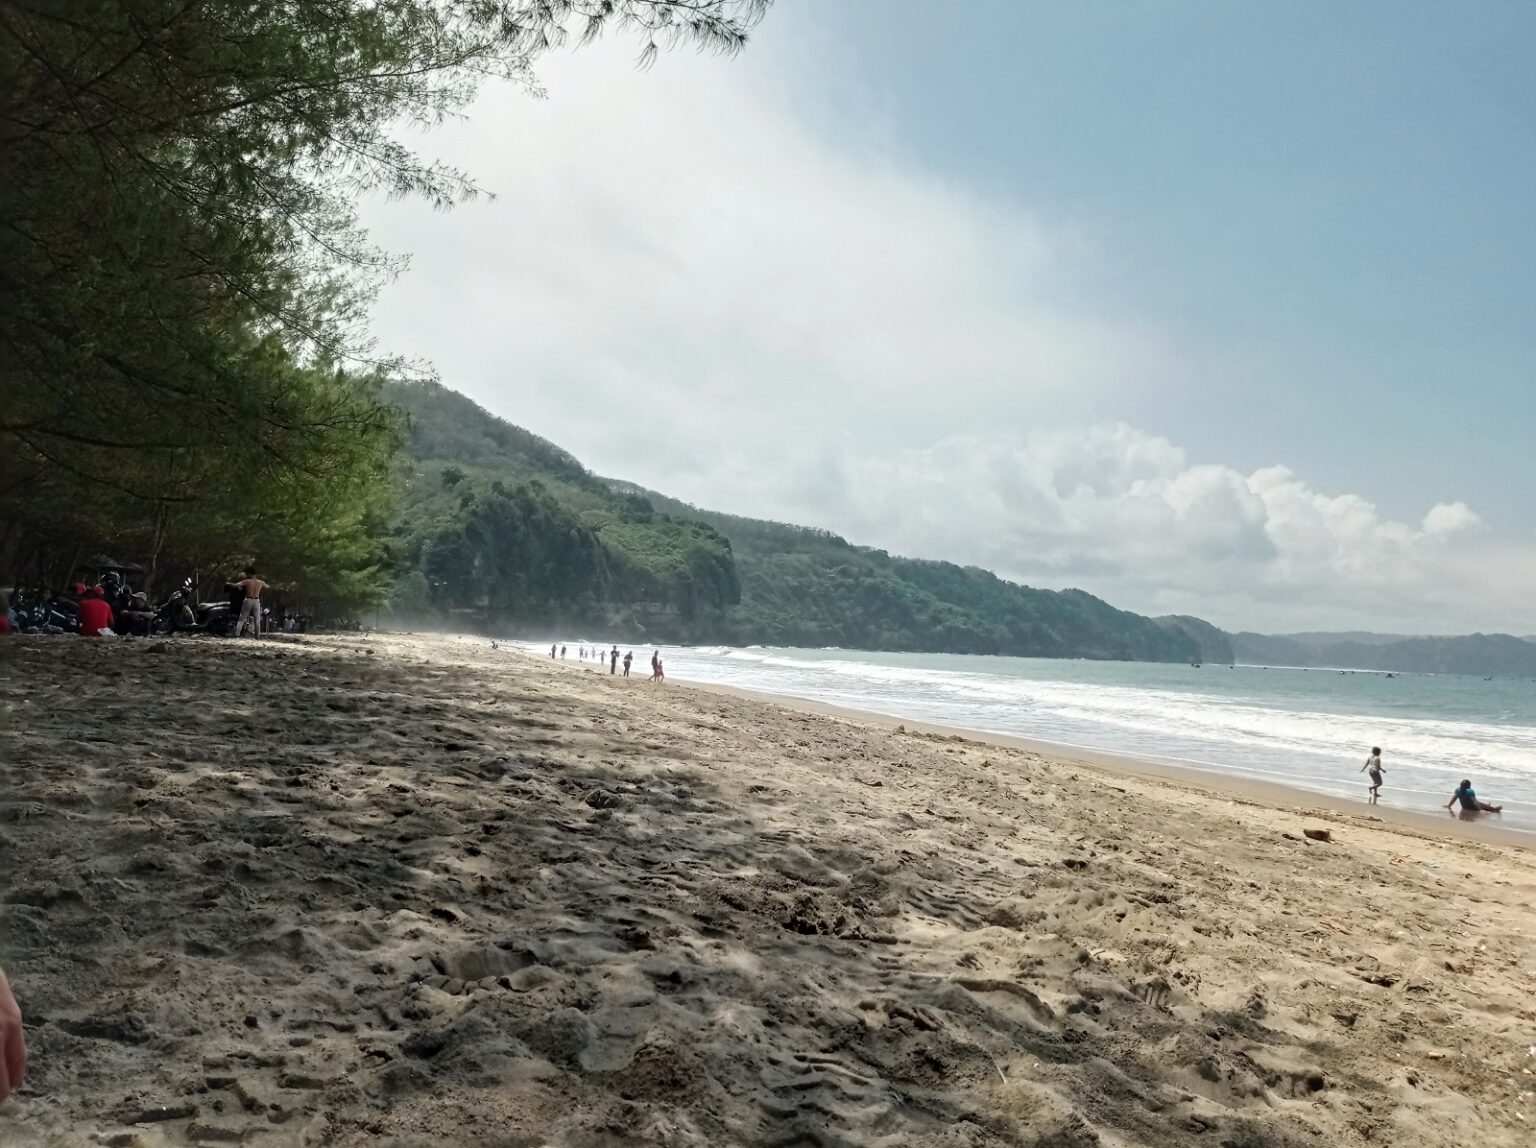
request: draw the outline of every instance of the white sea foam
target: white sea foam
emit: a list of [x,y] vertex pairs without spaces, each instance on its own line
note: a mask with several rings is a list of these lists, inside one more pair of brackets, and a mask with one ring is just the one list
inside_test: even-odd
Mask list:
[[1523,685],[1401,675],[1342,675],[1317,671],[1214,668],[1208,671],[1179,666],[919,655],[855,655],[847,651],[731,650],[723,654],[709,648],[679,652],[678,675],[855,706],[885,713],[1252,775],[1333,793],[1364,792],[1357,771],[1371,745],[1387,746],[1388,794],[1425,803],[1468,775],[1515,807],[1536,808],[1536,702],[1527,690],[1516,705],[1507,704]]

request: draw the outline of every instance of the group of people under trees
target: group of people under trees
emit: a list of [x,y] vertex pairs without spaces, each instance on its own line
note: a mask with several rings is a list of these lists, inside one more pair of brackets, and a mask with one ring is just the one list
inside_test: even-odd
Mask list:
[[[619,648],[615,645],[606,651],[595,647],[579,646],[578,651],[579,660],[594,660],[600,663],[607,661],[612,675],[616,675],[622,659],[623,672],[622,676],[629,677],[634,656],[632,651],[624,653],[621,660]],[[653,653],[651,660],[652,673],[649,680],[657,683],[665,680],[664,666],[658,650]],[[550,649],[550,659],[567,658],[568,646],[553,642]]]
[[[1445,808],[1451,812],[1459,803],[1462,816],[1475,816],[1481,813],[1502,813],[1502,806],[1488,803],[1478,798],[1470,780],[1464,778],[1453,793]],[[1380,747],[1373,747],[1360,772],[1369,772],[1370,781],[1368,803],[1374,805],[1378,803],[1380,790],[1383,785],[1385,772],[1381,759],[1382,751]]]
[[[144,592],[135,592],[118,570],[108,570],[95,583],[75,582],[56,595],[38,591],[29,595],[19,590],[13,596],[0,591],[0,635],[31,628],[49,632],[75,632],[88,637],[116,634],[148,636],[157,613]],[[34,620],[32,614],[40,610],[42,615]]]
[[[94,583],[76,581],[59,593],[17,591],[13,596],[0,590],[0,635],[25,631],[48,633],[78,633],[81,637],[149,636],[155,633],[203,629],[195,602],[191,600],[191,581],[157,608],[143,591],[134,591],[120,570],[110,569]],[[235,637],[247,632],[259,638],[264,630],[306,628],[306,620],[290,613],[279,621],[262,603],[262,596],[269,588],[253,567],[247,567],[240,578],[224,584]]]

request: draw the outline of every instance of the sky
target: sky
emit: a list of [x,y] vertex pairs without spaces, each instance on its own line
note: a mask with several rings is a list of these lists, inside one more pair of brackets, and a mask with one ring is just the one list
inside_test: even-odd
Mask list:
[[1197,614],[1229,629],[1536,633],[1536,212],[1536,72],[1527,66],[1536,6],[1516,0],[1477,3],[1027,2],[1023,0],[779,0],[739,57],[677,51],[637,69],[635,44],[617,39],[540,60],[541,99],[509,86],[489,86],[464,117],[407,142],[470,173],[491,195],[444,213],[409,199],[361,205],[372,239],[412,263],[380,296],[374,328],[383,348],[431,363],[445,384],[568,449],[592,469],[713,509],[822,527],[895,553],[981,565],[1033,586],[1083,588],[1129,610]]

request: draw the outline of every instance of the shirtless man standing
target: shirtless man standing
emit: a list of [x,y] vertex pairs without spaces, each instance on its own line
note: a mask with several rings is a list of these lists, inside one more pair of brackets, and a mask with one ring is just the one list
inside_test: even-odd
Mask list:
[[256,577],[255,567],[247,567],[244,572],[245,576],[242,580],[228,584],[231,590],[238,588],[245,594],[237,621],[234,636],[238,638],[242,635],[248,619],[254,636],[259,639],[261,635],[261,612],[260,597],[268,585]]

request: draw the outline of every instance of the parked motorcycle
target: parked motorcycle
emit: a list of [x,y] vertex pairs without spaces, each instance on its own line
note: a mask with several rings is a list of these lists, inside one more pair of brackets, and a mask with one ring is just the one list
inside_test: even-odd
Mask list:
[[232,636],[238,615],[229,600],[201,602],[195,601],[193,581],[189,578],[158,608],[152,629],[156,633],[207,633],[222,636]]
[[18,589],[13,597],[12,606],[17,616],[18,629],[25,633],[46,633],[50,634],[77,633],[79,628],[77,604],[39,591],[28,592]]

